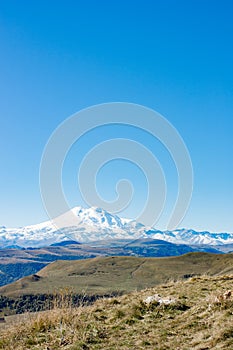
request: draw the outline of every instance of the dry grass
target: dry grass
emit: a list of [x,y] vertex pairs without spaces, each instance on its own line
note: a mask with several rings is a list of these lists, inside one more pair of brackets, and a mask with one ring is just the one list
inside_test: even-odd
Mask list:
[[[94,305],[75,308],[69,306],[69,299],[65,293],[63,299],[64,305],[59,304],[53,310],[36,314],[22,315],[23,320],[17,319],[19,323],[3,328],[0,343],[0,349],[20,349],[24,350],[29,349],[53,350],[58,349],[80,350],[95,349],[118,350],[131,349],[144,349],[163,350],[167,349],[182,350],[233,349],[233,296],[228,292],[233,290],[233,275],[215,277],[205,276],[191,278],[186,281],[172,282],[138,292],[132,292],[121,297],[102,300],[98,300]],[[156,302],[149,304],[144,303],[145,298],[158,293],[163,297],[171,297],[176,300],[172,305],[160,305]]]

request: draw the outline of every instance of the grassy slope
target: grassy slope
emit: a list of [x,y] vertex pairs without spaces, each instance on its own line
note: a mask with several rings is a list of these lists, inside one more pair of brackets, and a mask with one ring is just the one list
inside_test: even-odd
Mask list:
[[[16,350],[37,349],[53,349],[86,350],[91,349],[112,350],[141,349],[162,350],[169,349],[176,350],[233,349],[233,298],[221,300],[223,293],[233,288],[233,275],[215,277],[205,276],[191,278],[185,281],[171,282],[138,292],[132,292],[121,297],[97,301],[94,305],[86,307],[57,309],[33,315],[20,315],[14,325],[9,325],[3,329],[0,344],[0,349]],[[176,299],[175,305],[166,307],[153,304],[147,306],[143,301],[146,297],[157,293],[164,297],[170,296]]]
[[105,293],[113,291],[123,291],[127,292],[141,289],[153,286],[173,279],[177,279],[189,274],[203,274],[216,275],[220,274],[233,273],[233,254],[220,255],[203,253],[190,253],[185,255],[177,257],[159,258],[114,257],[100,257],[92,259],[73,261],[57,261],[47,266],[37,274],[41,277],[37,282],[31,277],[26,277],[9,285],[0,288],[0,294],[10,296],[15,296],[23,294],[52,293],[56,290],[66,287],[72,288],[74,292],[81,293],[84,291],[89,294],[96,293]]

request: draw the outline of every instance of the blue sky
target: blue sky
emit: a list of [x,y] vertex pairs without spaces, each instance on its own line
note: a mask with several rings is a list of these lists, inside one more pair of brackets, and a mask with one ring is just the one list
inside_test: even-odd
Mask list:
[[[36,223],[47,219],[41,200],[39,186],[39,165],[44,146],[54,129],[66,118],[81,109],[99,103],[118,101],[138,103],[154,109],[167,118],[181,134],[189,150],[192,160],[195,178],[193,196],[190,207],[180,226],[215,231],[233,231],[232,213],[233,209],[232,151],[233,147],[233,90],[233,4],[231,0],[214,1],[165,1],[43,1],[36,2],[3,0],[0,4],[0,128],[1,132],[0,145],[1,166],[0,177],[0,225],[17,226]],[[64,166],[64,187],[70,206],[83,204],[77,186],[77,171],[81,156],[93,145],[110,137],[129,135],[121,128],[112,130],[105,128],[99,134],[95,132],[72,147]],[[135,186],[135,202],[122,214],[134,217],[145,199],[146,184],[140,171],[131,164],[120,164],[116,162],[105,166],[99,177],[99,192],[112,200],[114,184],[122,176],[131,179]],[[140,134],[133,130],[131,136],[153,150],[161,161],[168,183],[168,197],[165,210],[157,227],[162,228],[175,200],[177,181],[174,167],[167,153],[156,140],[151,140],[148,135]]]

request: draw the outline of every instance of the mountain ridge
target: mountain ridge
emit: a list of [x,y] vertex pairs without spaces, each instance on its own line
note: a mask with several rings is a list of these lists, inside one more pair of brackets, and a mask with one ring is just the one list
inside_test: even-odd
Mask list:
[[[134,220],[126,219],[110,213],[103,209],[95,207],[85,208],[77,206],[54,220],[54,222],[50,221],[43,222],[39,224],[16,228],[7,228],[4,226],[0,226],[0,248],[12,246],[25,247],[41,247],[59,243],[68,240],[77,241],[81,243],[87,243],[100,240],[109,239],[131,239],[146,238],[159,239],[176,244],[199,245],[215,245],[233,244],[233,233],[211,233],[207,231],[198,232],[191,229],[178,229],[171,231],[164,231],[158,230],[152,227],[148,227]],[[59,228],[55,226],[57,221],[59,224]]]

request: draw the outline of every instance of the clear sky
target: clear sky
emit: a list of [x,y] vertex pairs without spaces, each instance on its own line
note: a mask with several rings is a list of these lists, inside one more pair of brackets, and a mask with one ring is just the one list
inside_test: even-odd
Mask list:
[[[17,226],[37,223],[47,219],[41,200],[39,186],[39,165],[44,146],[53,130],[66,118],[81,109],[99,103],[118,101],[138,103],[154,109],[167,118],[181,134],[189,150],[192,160],[195,178],[193,196],[189,210],[180,227],[217,231],[233,231],[233,163],[232,159],[233,139],[233,2],[229,0],[210,0],[102,1],[23,1],[1,0],[0,5],[0,126],[1,133],[0,142],[1,169],[0,174],[0,225]],[[123,137],[128,133],[122,128],[111,130],[106,128],[99,133],[94,133],[73,147],[66,160],[64,167],[64,187],[70,206],[83,205],[77,186],[77,169],[82,156],[94,144],[114,136]],[[131,164],[118,165],[117,161],[108,164],[99,175],[99,191],[110,200],[114,194],[114,185],[119,177],[130,177],[135,186],[135,202],[122,214],[133,217],[145,198],[146,185],[142,173]],[[132,137],[152,148],[161,160],[168,183],[168,201],[158,226],[162,229],[175,198],[177,182],[174,166],[165,150],[147,135],[132,131]]]

